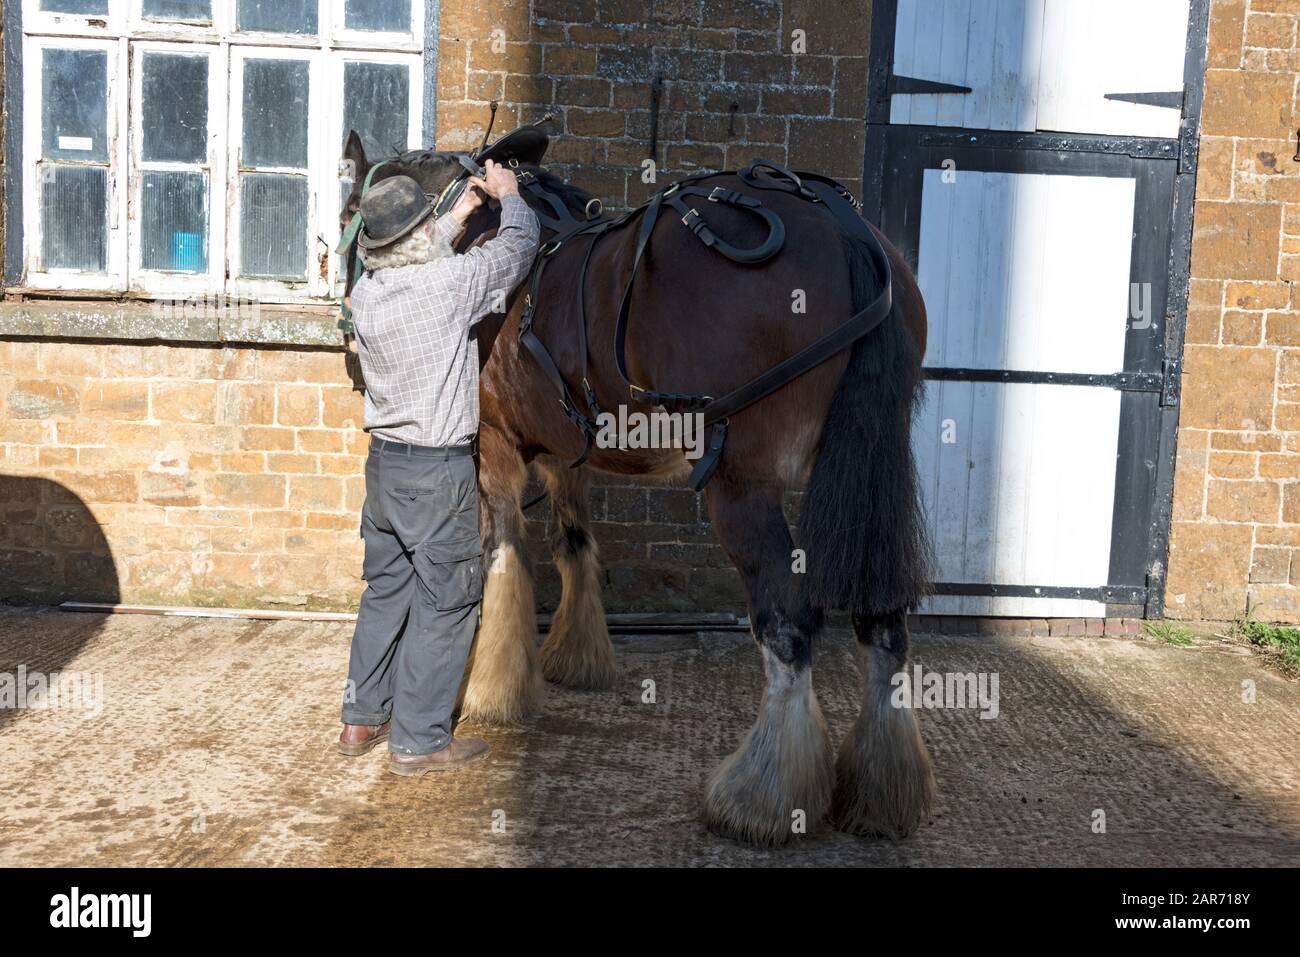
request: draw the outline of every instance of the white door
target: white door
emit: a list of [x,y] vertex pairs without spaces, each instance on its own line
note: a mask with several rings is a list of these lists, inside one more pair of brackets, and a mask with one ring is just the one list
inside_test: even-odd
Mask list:
[[928,310],[927,394],[914,422],[914,445],[929,532],[934,545],[936,592],[920,609],[933,614],[1077,617],[1158,613],[1162,587],[1176,414],[1174,391],[1186,290],[1186,258],[1173,237],[1188,228],[1199,87],[1185,97],[1184,65],[1204,49],[1205,0],[879,0],[872,71],[885,95],[872,104],[866,208],[914,265]]
[[894,66],[894,74],[971,88],[970,94],[901,93],[892,97],[890,122],[897,124],[954,126],[976,129],[1094,133],[1174,138],[1178,133],[1180,111],[1142,101],[1152,96],[1182,91],[1190,0],[898,0]]

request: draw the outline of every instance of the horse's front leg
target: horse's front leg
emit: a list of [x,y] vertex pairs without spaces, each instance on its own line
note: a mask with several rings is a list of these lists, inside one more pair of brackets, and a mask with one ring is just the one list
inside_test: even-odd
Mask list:
[[552,554],[562,582],[561,601],[554,615],[548,636],[541,649],[542,667],[546,679],[566,687],[589,689],[606,689],[613,685],[617,672],[601,595],[602,587],[597,547],[589,531],[589,497],[590,479],[586,469],[573,469],[564,464],[549,461],[538,463],[546,482],[554,521],[551,536]]
[[536,614],[533,581],[525,546],[524,519],[519,502],[527,477],[527,469],[516,447],[499,431],[484,423],[480,433],[480,510],[487,569],[481,620],[461,690],[461,718],[491,724],[514,724],[540,708],[543,687],[536,643]]

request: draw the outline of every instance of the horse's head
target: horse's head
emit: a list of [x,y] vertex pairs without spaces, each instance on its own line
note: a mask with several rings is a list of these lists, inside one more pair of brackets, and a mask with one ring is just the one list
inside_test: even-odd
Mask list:
[[[455,194],[455,185],[468,177],[467,154],[423,149],[410,151],[379,161],[370,185],[392,176],[405,175],[415,179],[427,195],[446,198],[448,207]],[[532,162],[511,158],[506,160],[516,172],[530,171],[545,191],[559,198],[577,220],[587,218],[600,212],[600,201],[587,192],[566,182]],[[368,158],[358,133],[351,131],[345,146],[343,160],[350,168],[352,188],[340,214],[340,228],[345,229],[356,213],[367,177],[375,163]],[[499,204],[490,200],[474,213],[457,243],[457,251],[462,252],[494,233],[500,222]],[[553,217],[556,213],[545,201],[525,190],[520,194],[542,217]],[[497,150],[497,144],[481,155],[487,157]]]
[[362,192],[372,168],[377,165],[370,185],[395,175],[406,175],[416,180],[427,195],[441,197],[448,188],[469,174],[461,160],[462,154],[429,150],[412,150],[374,163],[367,157],[361,139],[355,131],[351,131],[344,148],[343,160],[351,175],[351,191],[340,212],[340,228],[345,229],[357,212]]

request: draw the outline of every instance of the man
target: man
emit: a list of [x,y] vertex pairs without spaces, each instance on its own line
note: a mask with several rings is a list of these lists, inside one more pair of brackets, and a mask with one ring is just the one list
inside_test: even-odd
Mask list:
[[[371,435],[361,529],[365,549],[363,575],[367,582],[352,643],[338,750],[355,757],[388,740],[391,772],[408,776],[458,768],[487,755],[486,741],[452,736],[452,713],[476,629],[483,574],[474,447],[479,421],[477,342],[470,333],[474,324],[500,304],[527,274],[538,245],[539,221],[519,196],[515,176],[489,159],[484,178],[474,177],[451,212],[434,221],[433,206],[414,180],[401,175],[380,181],[359,202],[365,227],[357,239],[365,270],[351,296],[358,353],[367,386],[364,428]],[[463,255],[453,254],[452,244],[486,196],[501,203],[498,236]]]

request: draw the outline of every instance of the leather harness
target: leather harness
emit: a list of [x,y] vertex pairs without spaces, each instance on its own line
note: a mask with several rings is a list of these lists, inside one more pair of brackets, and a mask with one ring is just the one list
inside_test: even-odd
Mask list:
[[[615,363],[632,401],[701,415],[708,430],[706,449],[690,474],[691,487],[699,491],[713,475],[723,451],[730,417],[848,348],[879,325],[892,309],[892,271],[885,249],[858,213],[861,205],[841,183],[817,174],[794,172],[761,158],[735,174],[749,186],[764,190],[779,190],[826,208],[844,232],[863,242],[876,270],[881,290],[873,301],[846,322],[722,397],[656,390],[632,383],[625,355],[633,289],[653,232],[666,205],[680,215],[681,222],[707,247],[742,265],[758,265],[774,257],[784,245],[785,227],[779,217],[755,197],[734,189],[694,185],[699,181],[721,173],[699,172],[661,188],[644,204],[617,217],[600,214],[598,200],[587,204],[591,218],[580,220],[530,169],[516,172],[519,186],[552,213],[537,212],[540,224],[554,234],[540,248],[529,275],[518,337],[555,388],[564,413],[584,435],[585,447],[571,467],[584,465],[593,450],[601,410],[588,376],[588,339],[585,302],[586,275],[592,254],[600,237],[640,216],[632,270],[622,294],[615,330]],[[587,410],[581,410],[566,379],[533,328],[545,266],[565,244],[589,237],[578,280],[578,337],[582,398]],[[686,206],[686,197],[703,197],[709,202],[729,205],[761,218],[769,230],[766,239],[754,248],[739,248],[718,237],[697,208]],[[470,175],[483,175],[475,157],[456,154],[464,169],[434,201],[436,216],[450,208],[463,191]],[[354,240],[363,223],[358,212],[345,231],[337,251],[349,254],[348,292],[362,270]],[[350,310],[343,304],[339,328],[352,333]],[[368,171],[362,192],[368,190],[378,169],[385,164],[377,163]]]
[[[783,246],[785,233],[783,222],[756,197],[724,187],[707,188],[692,184],[718,173],[700,172],[664,187],[641,206],[620,216],[577,220],[562,201],[529,170],[516,174],[521,187],[557,214],[538,214],[542,225],[556,234],[542,245],[531,270],[518,336],[555,388],[564,413],[584,435],[585,449],[570,467],[580,467],[592,453],[601,411],[587,375],[588,353],[585,301],[586,272],[597,241],[606,233],[641,215],[631,273],[622,295],[615,331],[615,363],[632,401],[701,415],[708,430],[706,449],[691,472],[690,482],[695,491],[704,487],[716,469],[725,443],[729,418],[834,356],[877,327],[892,309],[892,270],[885,250],[859,214],[860,204],[840,183],[820,175],[793,172],[771,162],[758,160],[736,173],[743,182],[758,189],[780,190],[825,207],[845,232],[863,242],[873,262],[882,289],[873,301],[844,323],[741,386],[721,396],[655,390],[632,383],[628,370],[626,347],[633,287],[663,207],[670,206],[681,216],[681,222],[707,247],[740,264],[757,265],[776,255]],[[546,264],[562,246],[581,237],[590,237],[578,278],[580,379],[587,412],[581,411],[565,378],[532,327]],[[744,250],[717,237],[697,208],[687,207],[684,198],[699,195],[711,202],[731,205],[762,218],[768,228],[768,238],[758,246]]]

